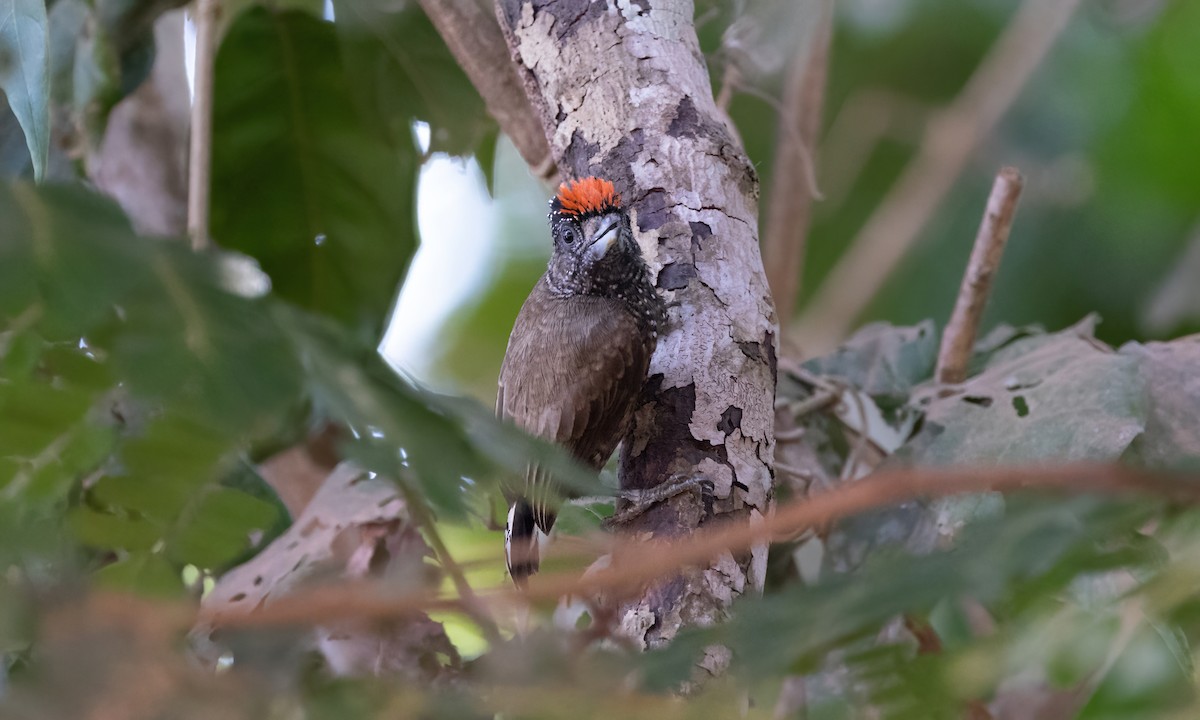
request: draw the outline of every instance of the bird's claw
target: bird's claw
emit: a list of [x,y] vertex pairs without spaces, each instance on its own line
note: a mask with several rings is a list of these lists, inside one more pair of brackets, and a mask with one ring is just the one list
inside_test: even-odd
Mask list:
[[610,527],[623,525],[643,514],[656,504],[685,493],[696,493],[708,515],[715,495],[714,483],[702,475],[690,476],[676,476],[670,478],[665,482],[651,488],[620,491],[619,497],[629,503],[626,507],[616,512],[605,524]]

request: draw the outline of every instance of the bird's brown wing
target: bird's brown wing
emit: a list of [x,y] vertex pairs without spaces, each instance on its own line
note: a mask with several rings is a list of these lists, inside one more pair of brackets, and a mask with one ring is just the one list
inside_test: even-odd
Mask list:
[[[582,462],[599,470],[618,444],[647,371],[651,349],[632,316],[616,301],[590,296],[553,297],[543,282],[539,282],[522,308],[513,329],[500,375],[496,413],[533,435],[562,445]],[[527,470],[524,487],[518,491],[532,507],[538,527],[548,533],[555,517],[547,502],[551,482],[536,464]]]

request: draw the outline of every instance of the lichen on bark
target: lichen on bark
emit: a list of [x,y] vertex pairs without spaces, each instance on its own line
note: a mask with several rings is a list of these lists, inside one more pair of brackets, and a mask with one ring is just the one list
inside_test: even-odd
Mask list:
[[[758,183],[755,171],[712,97],[711,85],[693,24],[694,9],[691,0],[498,0],[498,17],[534,107],[541,113],[552,151],[565,175],[600,175],[613,181],[631,210],[636,235],[668,307],[668,324],[652,362],[644,399],[622,451],[620,470],[623,488],[646,489],[680,475],[704,477],[715,489],[711,504],[685,494],[655,506],[626,528],[631,532],[674,537],[716,521],[752,522],[769,512],[773,476],[776,322],[757,242]],[[622,608],[621,631],[646,647],[668,642],[681,625],[720,621],[736,596],[762,584],[766,548],[746,557],[725,557],[662,582]]]

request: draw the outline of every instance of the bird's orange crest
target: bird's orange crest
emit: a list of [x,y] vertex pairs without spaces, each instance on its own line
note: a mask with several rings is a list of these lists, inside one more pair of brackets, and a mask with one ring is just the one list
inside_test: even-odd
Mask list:
[[565,182],[560,185],[555,199],[554,210],[565,215],[577,217],[614,210],[620,208],[620,198],[611,182],[600,178],[588,177],[580,180]]

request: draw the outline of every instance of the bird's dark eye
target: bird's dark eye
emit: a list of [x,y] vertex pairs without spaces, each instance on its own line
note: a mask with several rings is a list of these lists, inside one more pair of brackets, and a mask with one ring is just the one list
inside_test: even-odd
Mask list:
[[564,243],[569,245],[573,243],[575,239],[576,231],[573,227],[568,227],[563,234],[563,239]]

